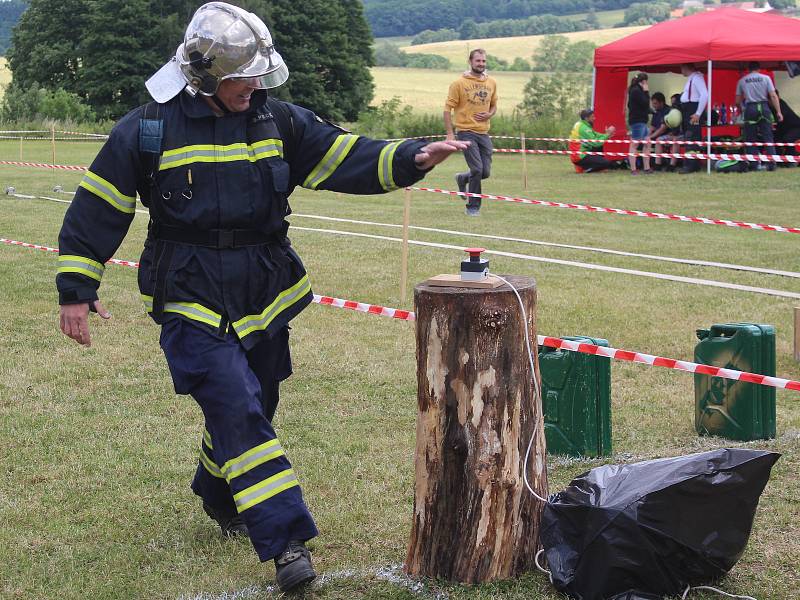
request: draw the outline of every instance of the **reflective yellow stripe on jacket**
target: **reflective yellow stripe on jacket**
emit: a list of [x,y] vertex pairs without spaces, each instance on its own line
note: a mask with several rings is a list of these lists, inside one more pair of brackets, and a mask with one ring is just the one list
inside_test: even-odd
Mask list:
[[89,277],[98,281],[101,281],[105,268],[101,263],[88,258],[75,255],[61,255],[58,259],[58,268],[57,273],[78,273]]
[[283,157],[283,141],[279,139],[265,139],[252,144],[238,143],[224,146],[207,144],[186,146],[166,151],[162,154],[159,166],[159,172],[188,164],[197,163],[244,161],[254,162],[265,158],[277,156]]
[[[299,301],[312,290],[308,275],[304,275],[297,283],[279,293],[273,302],[257,315],[248,315],[232,324],[237,336],[241,339],[252,332],[265,330],[276,317]],[[222,318],[220,314],[197,303],[181,302],[164,302],[164,312],[179,314],[192,320],[207,324],[215,328],[219,328]],[[148,313],[153,311],[153,297],[142,293],[141,297]]]
[[[176,313],[196,321],[201,322],[216,328],[219,328],[222,319],[221,315],[197,303],[179,302],[165,302],[164,307],[164,312]],[[142,293],[141,297],[148,312],[153,311],[153,297]]]
[[391,191],[398,188],[393,178],[392,166],[395,153],[397,149],[402,142],[394,142],[386,145],[382,150],[379,157],[378,166],[378,173],[379,181],[384,190]]
[[268,306],[258,315],[248,315],[232,324],[240,340],[252,332],[265,330],[274,319],[281,313],[295,304],[311,291],[311,287],[308,275],[304,275],[297,283],[278,294],[274,301]]
[[136,197],[122,194],[114,185],[98,175],[88,170],[79,186],[85,189],[109,203],[113,207],[122,212],[131,214],[135,213],[136,207]]
[[302,186],[310,189],[316,189],[326,180],[331,177],[336,170],[342,163],[345,159],[358,139],[358,136],[349,134],[343,134],[338,136],[321,160],[310,173],[303,183]]

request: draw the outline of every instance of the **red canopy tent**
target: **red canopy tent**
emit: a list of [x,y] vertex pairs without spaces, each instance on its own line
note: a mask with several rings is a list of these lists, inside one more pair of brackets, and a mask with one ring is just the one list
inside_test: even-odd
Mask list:
[[[709,107],[724,102],[729,105],[734,101],[736,83],[744,70],[748,61],[759,61],[765,70],[786,70],[785,61],[800,61],[800,20],[772,13],[756,13],[735,8],[721,8],[658,24],[596,49],[594,61],[593,102],[598,130],[612,124],[623,133],[626,129],[625,118],[626,94],[629,70],[640,70],[648,72],[680,72],[680,64],[691,63],[705,73],[709,92]],[[710,109],[708,116],[710,126]]]

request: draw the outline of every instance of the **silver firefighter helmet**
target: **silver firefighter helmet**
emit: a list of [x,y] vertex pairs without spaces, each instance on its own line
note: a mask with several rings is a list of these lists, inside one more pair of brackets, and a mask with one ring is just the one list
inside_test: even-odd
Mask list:
[[274,48],[272,37],[267,27],[259,17],[240,8],[224,2],[210,2],[200,7],[195,13],[186,30],[184,41],[178,48],[175,56],[146,82],[146,86],[152,97],[159,102],[167,102],[185,88],[192,96],[199,92],[210,97],[215,94],[221,82],[227,79],[249,79],[254,88],[268,89],[280,86],[288,80],[288,70],[281,56]]

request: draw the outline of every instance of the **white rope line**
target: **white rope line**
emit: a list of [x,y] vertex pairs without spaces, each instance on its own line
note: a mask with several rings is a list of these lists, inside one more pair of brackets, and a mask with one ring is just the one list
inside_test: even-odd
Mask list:
[[[632,269],[628,269],[588,263],[541,257],[517,253],[494,250],[486,250],[486,254],[531,261],[600,271],[617,273],[677,282],[693,284],[794,299],[800,299],[800,293],[737,284],[718,281],[657,273]],[[307,231],[335,235],[369,238],[402,243],[402,239],[393,237],[330,229],[313,228],[294,226],[291,230],[298,231]],[[409,240],[408,244],[427,247],[463,251],[466,247],[454,245],[413,240]]]
[[737,595],[729,593],[714,587],[701,585],[692,587],[687,585],[687,587],[682,596],[680,600],[686,600],[688,595],[691,590],[705,590],[714,592],[718,594],[733,598],[744,600],[758,600],[750,596],[742,595]]
[[[505,236],[501,236],[428,227],[410,225],[408,229],[453,235],[513,242],[557,248],[571,249],[658,261],[699,266],[704,266],[772,275],[776,275],[793,278],[800,278],[800,273],[796,272],[710,261],[695,259],[687,259],[629,252],[604,248],[549,242]],[[292,217],[322,220],[328,221],[394,228],[403,228],[400,224],[385,223],[298,213],[292,213]]]
[[[795,278],[800,278],[800,273],[767,268],[716,262],[697,259],[686,259],[645,254],[602,248],[569,244],[562,244],[521,238],[466,232],[421,226],[409,226],[410,229],[444,234],[522,243],[549,247],[570,249],[665,262],[698,266],[705,266],[747,272]],[[299,213],[293,213],[292,217],[393,228],[402,228],[401,224],[395,224],[324,216]],[[7,195],[19,198],[32,199],[41,199],[64,203],[69,203],[72,201],[45,196],[34,196],[21,194],[11,191],[7,191]],[[57,185],[53,192],[69,195],[75,192],[65,192]],[[146,210],[136,209],[136,213],[149,214]],[[13,190],[10,186],[7,190]]]

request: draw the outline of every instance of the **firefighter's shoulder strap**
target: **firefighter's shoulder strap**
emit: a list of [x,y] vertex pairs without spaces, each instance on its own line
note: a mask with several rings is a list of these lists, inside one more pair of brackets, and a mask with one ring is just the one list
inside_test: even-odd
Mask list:
[[286,104],[271,97],[267,99],[267,104],[273,116],[281,138],[284,144],[284,159],[291,164],[296,153],[296,134],[294,120]]
[[143,170],[150,186],[154,185],[162,148],[164,128],[163,114],[163,106],[154,101],[144,106],[140,117],[138,143]]

